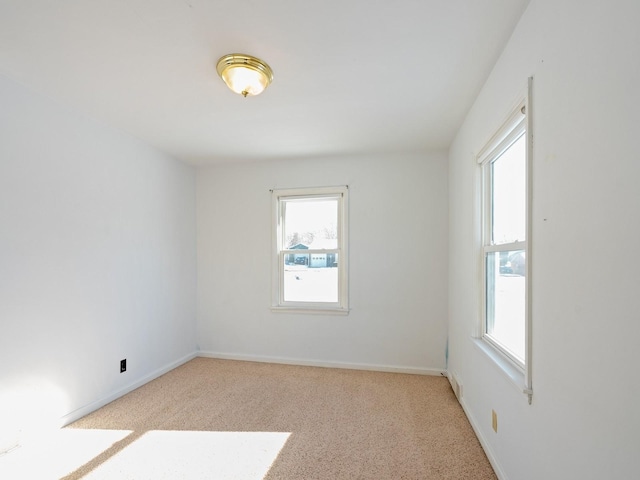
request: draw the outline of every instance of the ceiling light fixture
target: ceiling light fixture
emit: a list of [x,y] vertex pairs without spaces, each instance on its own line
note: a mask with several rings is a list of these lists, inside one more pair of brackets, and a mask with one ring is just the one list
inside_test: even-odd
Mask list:
[[270,67],[264,62],[254,57],[243,54],[228,54],[219,59],[217,63],[217,72],[229,88],[236,93],[243,95],[245,97],[258,95],[270,84],[273,79],[273,73]]

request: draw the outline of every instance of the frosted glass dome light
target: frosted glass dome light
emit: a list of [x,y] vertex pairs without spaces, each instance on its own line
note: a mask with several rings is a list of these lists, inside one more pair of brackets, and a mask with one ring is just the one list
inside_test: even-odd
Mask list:
[[228,87],[233,91],[246,97],[260,94],[273,81],[273,73],[270,67],[264,62],[254,57],[243,54],[229,54],[220,58],[217,64],[217,71],[220,76]]

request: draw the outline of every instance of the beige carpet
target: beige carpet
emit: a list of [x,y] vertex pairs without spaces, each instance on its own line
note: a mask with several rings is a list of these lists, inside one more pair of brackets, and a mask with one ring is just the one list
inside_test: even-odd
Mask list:
[[439,377],[280,365],[197,358],[68,426],[66,430],[89,429],[125,431],[121,440],[65,478],[114,479],[166,478],[177,479],[328,479],[468,479],[479,480],[496,478],[486,457],[446,379]]

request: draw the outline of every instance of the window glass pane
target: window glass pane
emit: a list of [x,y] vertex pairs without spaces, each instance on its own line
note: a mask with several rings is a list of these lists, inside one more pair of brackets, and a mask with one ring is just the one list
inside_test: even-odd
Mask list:
[[337,230],[338,220],[338,198],[319,198],[315,199],[291,199],[283,202],[284,238],[284,249],[335,249],[339,246],[337,242],[338,234]]
[[288,254],[284,255],[284,302],[327,302],[334,303],[338,302],[338,253],[333,252],[321,253]]
[[489,336],[517,359],[524,363],[525,333],[525,250],[520,250],[504,252],[491,252],[486,255],[486,332]]
[[492,240],[494,244],[508,243],[525,240],[526,210],[526,146],[525,135],[522,135],[514,144],[492,163]]

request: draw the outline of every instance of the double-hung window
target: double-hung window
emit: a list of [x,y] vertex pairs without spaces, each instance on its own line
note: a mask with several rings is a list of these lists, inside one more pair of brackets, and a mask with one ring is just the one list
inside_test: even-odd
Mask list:
[[[515,110],[508,120],[485,147],[478,157],[482,175],[482,256],[483,308],[481,333],[483,340],[505,357],[525,375],[525,384],[529,384],[528,360],[530,348],[529,325],[529,292],[530,230],[529,225],[530,189],[529,153],[531,147],[527,114],[528,102],[523,101]],[[530,387],[525,386],[525,392],[530,394]]]
[[348,187],[329,187],[273,190],[274,237],[272,310],[276,310],[347,314],[348,310],[347,244]]

